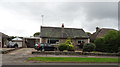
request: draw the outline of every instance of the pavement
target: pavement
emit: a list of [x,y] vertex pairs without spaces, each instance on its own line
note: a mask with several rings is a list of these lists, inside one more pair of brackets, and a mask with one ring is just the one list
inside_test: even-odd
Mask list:
[[[2,55],[2,63],[1,61],[2,65],[118,65],[118,63],[39,63],[31,62],[25,61],[28,59],[26,58],[33,57],[106,57],[107,59],[108,56],[72,56],[58,55],[35,55],[31,54],[32,51],[36,51],[35,50],[34,48],[23,48],[16,50],[9,53],[5,54]],[[119,58],[117,57],[111,57],[109,56],[109,58]]]

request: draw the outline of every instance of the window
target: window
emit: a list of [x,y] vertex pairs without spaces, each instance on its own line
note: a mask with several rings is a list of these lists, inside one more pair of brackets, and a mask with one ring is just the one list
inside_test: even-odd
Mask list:
[[83,40],[79,40],[78,43],[84,43],[84,41]]
[[58,40],[48,40],[48,43],[53,44],[55,44],[60,41]]
[[81,39],[80,41],[77,42],[80,43],[81,43]]

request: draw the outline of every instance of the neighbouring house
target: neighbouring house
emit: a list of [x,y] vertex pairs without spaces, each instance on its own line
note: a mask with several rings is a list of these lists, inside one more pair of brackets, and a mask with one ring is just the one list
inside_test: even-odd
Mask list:
[[8,40],[6,40],[10,37],[9,36],[1,32],[0,33],[0,48],[4,47],[8,44]]
[[67,40],[66,39],[70,38],[72,41],[74,46],[79,45],[81,43],[89,43],[89,37],[88,36],[83,29],[71,28],[66,28],[65,29],[64,24],[62,24],[62,27],[51,27],[41,26],[41,32],[40,30],[41,34],[40,32],[41,43],[48,43],[52,45],[61,44],[59,43],[63,43]]
[[16,44],[17,42],[18,46],[18,47],[29,48],[34,48],[34,47],[36,43],[40,43],[40,37],[17,37],[19,36],[16,37],[11,40],[12,42],[12,44]]
[[17,37],[13,39],[12,38],[12,42],[15,44],[16,42],[18,45],[18,47],[23,47],[23,39],[18,37]]
[[23,37],[23,47],[28,48],[34,48],[34,47],[36,43],[40,43],[40,37]]
[[115,29],[103,28],[96,27],[96,32],[93,33],[90,37],[90,41],[93,42],[94,42],[95,39],[102,37],[110,31],[112,30],[116,30]]

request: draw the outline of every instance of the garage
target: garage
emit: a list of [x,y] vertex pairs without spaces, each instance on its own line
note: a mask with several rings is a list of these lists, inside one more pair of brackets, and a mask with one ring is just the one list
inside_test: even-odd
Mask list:
[[36,43],[40,43],[40,38],[38,37],[24,37],[23,39],[25,40],[25,44],[27,48],[34,48],[34,46]]

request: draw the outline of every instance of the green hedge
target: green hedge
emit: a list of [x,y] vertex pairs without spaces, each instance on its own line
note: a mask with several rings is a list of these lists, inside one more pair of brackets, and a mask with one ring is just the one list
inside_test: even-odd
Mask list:
[[120,31],[112,30],[113,31],[109,31],[104,37],[96,39],[94,42],[96,46],[96,51],[106,52],[115,53],[119,52],[120,42]]
[[83,52],[89,52],[94,51],[95,47],[96,48],[95,44],[91,43],[86,43],[88,44],[84,44],[83,48]]

